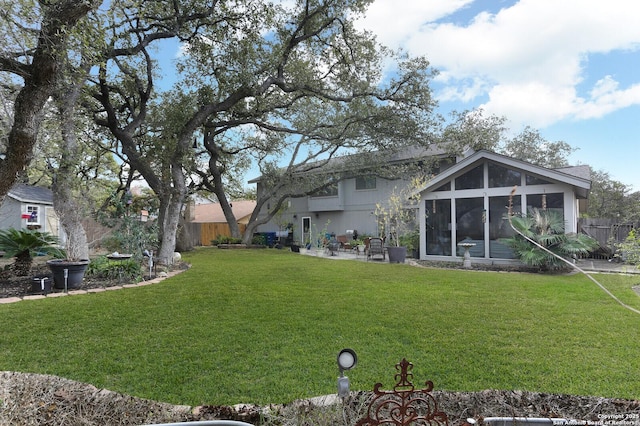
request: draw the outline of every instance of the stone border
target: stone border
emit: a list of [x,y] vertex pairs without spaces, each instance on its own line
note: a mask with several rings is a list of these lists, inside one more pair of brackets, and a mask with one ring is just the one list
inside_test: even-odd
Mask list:
[[49,298],[53,298],[87,294],[100,293],[108,291],[119,290],[130,288],[136,288],[158,283],[166,279],[174,276],[185,271],[187,269],[182,269],[168,272],[164,275],[153,279],[132,284],[126,284],[115,286],[88,289],[86,290],[71,290],[66,293],[63,292],[49,293],[45,295],[40,294],[32,295],[27,295],[23,297],[16,297],[0,298],[0,305],[30,300],[40,300]]

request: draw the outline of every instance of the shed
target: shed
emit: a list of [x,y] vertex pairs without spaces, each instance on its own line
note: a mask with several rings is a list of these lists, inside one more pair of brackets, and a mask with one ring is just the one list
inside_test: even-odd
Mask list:
[[62,241],[64,237],[60,224],[59,218],[53,207],[53,194],[51,190],[47,188],[22,184],[16,184],[11,188],[0,207],[0,229],[33,229],[42,232],[47,232],[57,237]]

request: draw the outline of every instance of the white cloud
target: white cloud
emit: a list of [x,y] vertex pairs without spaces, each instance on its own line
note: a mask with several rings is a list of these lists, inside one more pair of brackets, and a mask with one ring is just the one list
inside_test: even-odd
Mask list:
[[607,54],[625,50],[640,51],[640,6],[635,0],[511,0],[497,13],[481,12],[464,24],[437,21],[476,4],[472,1],[375,0],[368,19],[361,23],[379,36],[380,41],[393,47],[403,47],[413,54],[425,55],[440,72],[436,81],[446,86],[439,94],[441,100],[479,101],[486,100],[482,106],[488,112],[507,116],[517,122],[522,120],[531,125],[544,126],[565,118],[578,119],[597,117],[630,105],[640,104],[639,86],[627,83],[625,87],[608,75],[595,76],[599,81],[584,91],[589,54]]
[[372,30],[378,37],[378,41],[388,46],[396,47],[404,42],[425,23],[438,20],[473,2],[473,0],[400,0],[376,0],[368,9],[366,18],[356,23],[358,27]]
[[611,112],[634,105],[640,105],[640,83],[633,85],[626,89],[619,89],[619,83],[610,76],[605,77],[596,83],[591,91],[589,99],[580,103],[576,109],[575,114],[576,118],[581,119],[600,118]]

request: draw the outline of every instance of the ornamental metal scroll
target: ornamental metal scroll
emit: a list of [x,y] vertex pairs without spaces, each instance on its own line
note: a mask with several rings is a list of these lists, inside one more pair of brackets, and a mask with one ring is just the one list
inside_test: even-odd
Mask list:
[[436,400],[432,395],[433,384],[430,380],[425,382],[426,388],[416,390],[412,382],[413,375],[410,371],[414,366],[404,358],[395,367],[399,372],[394,377],[397,382],[392,391],[381,390],[382,384],[378,382],[374,387],[374,396],[367,409],[366,416],[357,422],[355,426],[407,426],[411,425],[448,426],[448,416],[443,412],[439,411]]

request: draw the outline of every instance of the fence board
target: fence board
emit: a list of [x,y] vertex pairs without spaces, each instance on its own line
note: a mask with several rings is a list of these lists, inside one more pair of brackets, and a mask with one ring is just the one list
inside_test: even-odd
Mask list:
[[[199,244],[203,246],[211,246],[211,241],[223,236],[231,236],[231,233],[229,225],[225,223],[201,223],[200,238]],[[241,234],[246,230],[246,225],[242,224],[238,224]]]
[[613,248],[612,244],[624,241],[630,231],[638,226],[638,224],[628,223],[619,223],[614,219],[584,218],[579,219],[579,230],[597,240],[600,246],[602,254],[606,257],[613,255]]

